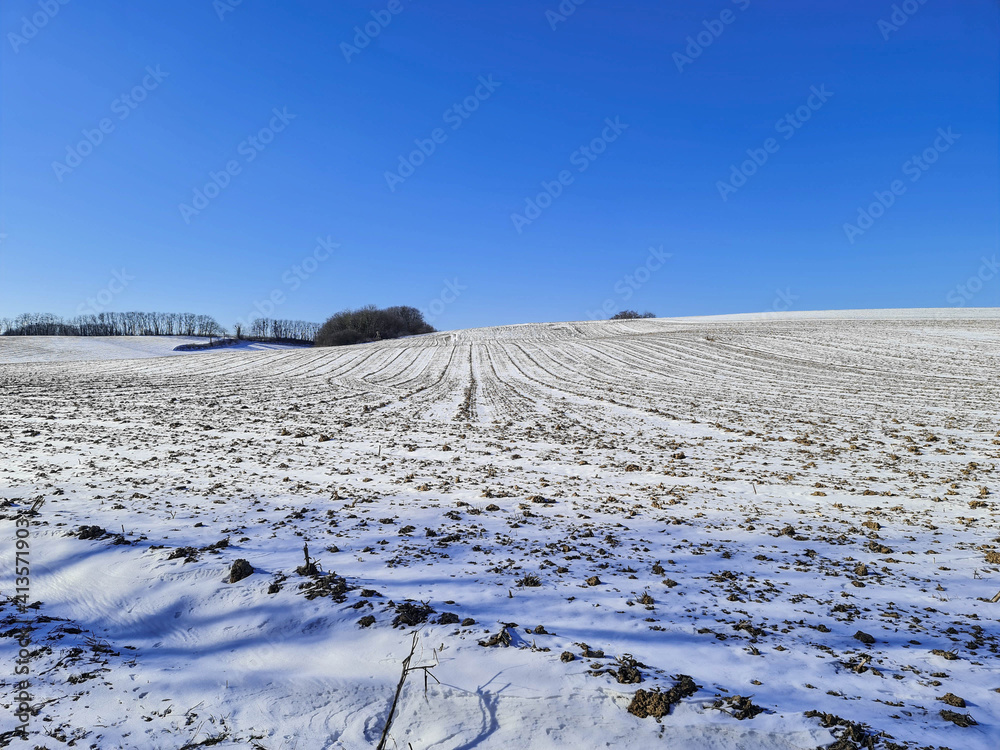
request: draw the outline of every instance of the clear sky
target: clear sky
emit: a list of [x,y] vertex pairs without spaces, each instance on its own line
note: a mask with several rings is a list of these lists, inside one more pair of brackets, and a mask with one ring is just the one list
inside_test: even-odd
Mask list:
[[668,316],[795,309],[982,306],[1000,305],[998,249],[998,60],[1000,3],[995,0],[806,3],[799,0],[544,1],[358,0],[185,0],[169,3],[4,0],[2,12],[0,317],[41,310],[66,316],[100,310],[189,311],[214,315],[226,327],[260,309],[276,317],[321,321],[337,310],[369,303],[419,306],[442,329],[533,321],[584,320],[628,307]]

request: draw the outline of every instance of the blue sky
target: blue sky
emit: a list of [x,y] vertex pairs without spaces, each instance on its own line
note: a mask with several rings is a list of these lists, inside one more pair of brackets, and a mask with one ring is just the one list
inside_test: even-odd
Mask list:
[[994,0],[809,3],[753,0],[697,2],[503,2],[186,0],[174,4],[10,0],[2,5],[2,106],[0,110],[0,317],[27,311],[161,310],[209,313],[226,326],[259,310],[277,317],[320,321],[337,310],[369,303],[419,306],[440,329],[549,320],[583,320],[627,307],[668,316],[780,310],[998,305],[998,120],[1000,5]]

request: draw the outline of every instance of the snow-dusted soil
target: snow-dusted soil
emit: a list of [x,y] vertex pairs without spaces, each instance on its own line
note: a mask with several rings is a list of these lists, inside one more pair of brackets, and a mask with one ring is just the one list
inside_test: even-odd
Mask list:
[[[61,362],[150,358],[195,353],[202,350],[184,351],[175,351],[176,346],[207,343],[209,339],[204,337],[166,336],[75,337],[71,336],[41,336],[35,337],[13,336],[0,336],[0,363],[41,362]],[[237,345],[221,348],[217,351],[260,351],[304,348],[298,345],[243,341]]]
[[[414,665],[434,665],[426,692],[422,672],[411,674],[400,696],[388,748],[815,748],[851,732],[839,747],[994,749],[1000,745],[1000,588],[1000,316],[995,309],[552,324],[468,330],[354,347],[103,360],[107,350],[71,361],[0,364],[0,592],[13,595],[16,522],[29,523],[30,607],[23,612],[9,599],[0,609],[0,746],[109,748],[364,748],[377,744],[415,628],[420,634]],[[674,687],[682,674],[701,686],[658,721],[627,712],[635,691]],[[28,743],[12,738],[19,620],[30,627]],[[745,696],[763,712],[739,721],[723,699]],[[255,573],[235,583],[225,582],[235,559],[249,560]],[[305,541],[322,574],[299,575]],[[813,710],[855,722],[851,728],[832,726]],[[407,611],[423,624],[392,626]]]

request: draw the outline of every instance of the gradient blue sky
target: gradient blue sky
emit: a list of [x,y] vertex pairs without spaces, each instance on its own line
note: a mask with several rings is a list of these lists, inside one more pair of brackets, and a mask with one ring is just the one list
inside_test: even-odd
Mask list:
[[[33,310],[71,316],[81,309],[188,311],[210,313],[227,327],[277,291],[273,316],[320,321],[336,310],[366,304],[410,304],[434,313],[437,328],[592,318],[605,302],[668,316],[796,309],[980,306],[1000,305],[1000,273],[957,293],[998,251],[998,15],[997,0],[910,0],[907,22],[892,30],[893,3],[856,0],[823,4],[757,0],[664,2],[586,0],[560,22],[557,2],[441,2],[398,0],[401,9],[370,43],[346,60],[343,45],[390,2],[221,0],[150,3],[7,0],[2,7],[0,317]],[[533,222],[517,229],[510,217],[565,169],[573,179]],[[897,180],[906,190],[862,233],[849,242],[844,226]],[[741,188],[722,199],[718,183],[771,137],[776,148]],[[385,175],[438,127],[444,141],[392,191]],[[232,160],[240,171],[197,215],[182,216],[180,207]],[[113,128],[70,172],[54,166],[106,117]],[[295,117],[259,152],[246,140],[271,123],[275,107]],[[490,78],[500,85],[464,120],[447,113]],[[607,117],[629,126],[592,161],[577,152],[607,131]],[[809,103],[812,86],[833,93],[794,130],[776,123]],[[707,25],[722,32],[680,71],[676,58]],[[295,277],[320,237],[340,244],[331,256]],[[650,274],[634,273],[660,245],[671,256]],[[132,110],[120,98],[145,80],[150,88]],[[927,149],[936,160],[923,171],[907,160]],[[939,128],[960,136],[950,144],[938,137]],[[167,76],[157,83],[146,71],[158,68]]]

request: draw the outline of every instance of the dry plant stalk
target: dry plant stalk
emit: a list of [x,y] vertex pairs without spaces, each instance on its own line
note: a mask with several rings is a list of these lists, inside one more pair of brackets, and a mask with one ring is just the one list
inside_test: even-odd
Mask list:
[[428,686],[428,675],[440,684],[439,680],[429,671],[438,664],[435,650],[435,663],[430,665],[410,666],[411,661],[415,653],[418,642],[418,632],[414,630],[412,638],[411,649],[407,657],[403,660],[401,673],[386,722],[376,750],[384,750],[389,734],[401,693],[407,677],[410,672],[420,670],[424,671],[425,694]]

